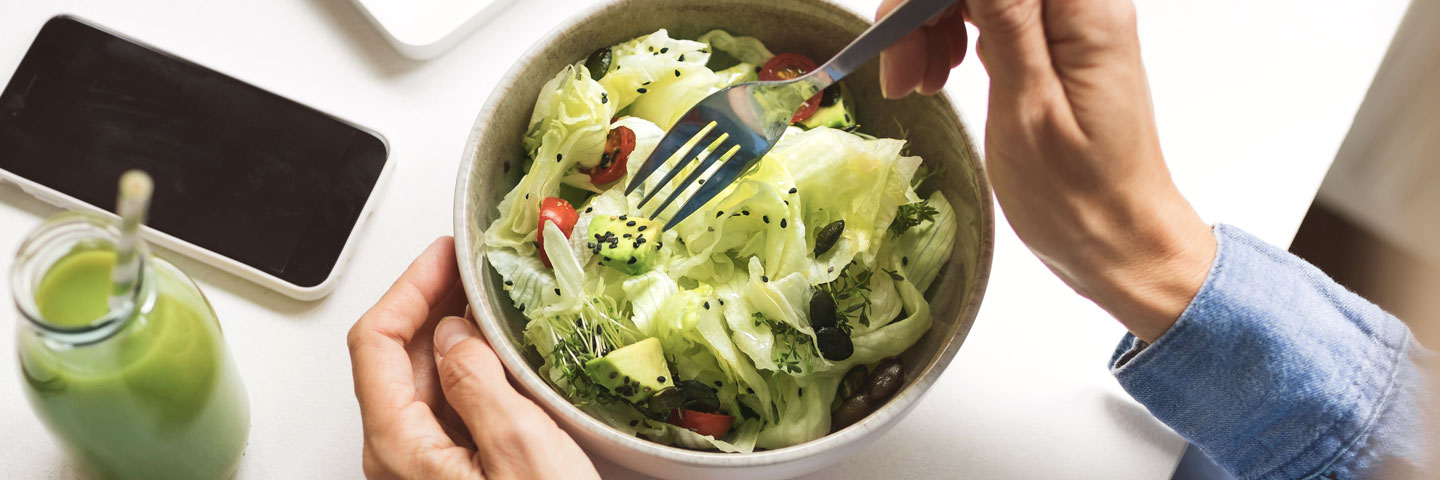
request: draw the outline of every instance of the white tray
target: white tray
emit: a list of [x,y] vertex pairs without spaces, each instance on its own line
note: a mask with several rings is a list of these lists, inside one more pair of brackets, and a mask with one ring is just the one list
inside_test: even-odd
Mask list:
[[400,53],[408,57],[420,60],[432,58],[441,54],[477,28],[487,22],[514,0],[352,0]]

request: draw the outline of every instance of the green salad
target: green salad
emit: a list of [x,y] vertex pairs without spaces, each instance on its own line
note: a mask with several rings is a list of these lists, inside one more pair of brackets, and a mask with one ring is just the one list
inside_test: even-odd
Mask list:
[[664,29],[602,50],[561,70],[542,87],[524,139],[528,170],[498,206],[498,216],[484,234],[485,257],[499,275],[516,308],[528,319],[523,338],[544,360],[538,372],[577,406],[617,429],[661,443],[697,449],[743,452],[784,447],[810,441],[856,421],[890,398],[905,380],[897,358],[930,328],[932,321],[925,293],[952,252],[957,216],[941,192],[922,198],[915,191],[927,175],[920,158],[906,155],[906,141],[864,135],[847,88],[839,84],[810,100],[776,147],[750,171],[675,228],[661,231],[674,206],[652,220],[635,205],[652,188],[666,196],[669,186],[657,185],[668,165],[628,197],[623,190],[671,125],[700,99],[725,86],[758,79],[790,78],[816,66],[801,55],[771,53],[761,41],[716,30],[692,40],[674,39]]

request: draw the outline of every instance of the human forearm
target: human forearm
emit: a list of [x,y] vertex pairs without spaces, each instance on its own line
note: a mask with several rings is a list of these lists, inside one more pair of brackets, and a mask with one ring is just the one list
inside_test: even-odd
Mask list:
[[1421,388],[1417,359],[1424,354],[1400,321],[1345,289],[1302,260],[1231,227],[1217,226],[1219,245],[1214,265],[1193,301],[1170,330],[1151,343],[1127,337],[1115,354],[1112,369],[1123,387],[1154,414],[1239,478],[1308,478],[1312,475],[1331,475],[1324,478],[1369,478],[1381,462],[1423,464],[1422,420],[1418,415]]

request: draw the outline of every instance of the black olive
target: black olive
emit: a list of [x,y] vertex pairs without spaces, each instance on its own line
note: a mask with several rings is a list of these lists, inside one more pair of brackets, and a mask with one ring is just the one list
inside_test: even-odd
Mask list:
[[612,53],[610,48],[606,47],[595,51],[586,59],[585,66],[590,72],[592,79],[598,80],[606,75],[612,63]]
[[869,379],[867,392],[872,401],[881,402],[887,400],[897,392],[904,382],[904,373],[902,364],[898,358],[886,359],[878,364]]
[[822,107],[826,107],[834,105],[839,101],[842,96],[841,84],[837,82],[828,87],[823,91],[821,100],[819,104]]
[[816,235],[815,252],[815,256],[818,257],[831,249],[840,238],[845,228],[844,220],[842,219],[831,223],[822,228]]
[[836,326],[836,305],[833,297],[828,291],[821,289],[816,289],[811,297],[809,310],[811,327],[818,329]]
[[865,394],[858,395],[846,398],[832,416],[832,420],[831,431],[837,431],[853,424],[859,421],[873,411],[872,402]]
[[843,398],[847,398],[863,392],[866,386],[867,371],[865,365],[857,365],[846,373],[839,388],[837,395]]
[[828,360],[835,361],[840,361],[849,358],[853,353],[854,348],[853,343],[848,334],[835,327],[823,327],[816,330],[817,345],[823,357]]
[[708,413],[717,411],[721,406],[715,389],[696,380],[681,380],[676,383],[676,388],[684,397],[684,406],[688,409]]

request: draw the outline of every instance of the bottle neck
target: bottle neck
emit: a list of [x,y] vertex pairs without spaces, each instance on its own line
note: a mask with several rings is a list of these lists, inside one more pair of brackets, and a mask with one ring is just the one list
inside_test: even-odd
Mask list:
[[88,251],[114,251],[119,232],[113,220],[96,214],[69,212],[51,217],[27,237],[16,256],[11,273],[12,292],[19,314],[26,319],[26,325],[55,349],[77,348],[102,342],[112,338],[132,324],[139,313],[149,310],[154,300],[154,282],[152,260],[144,243],[139,241],[136,250],[140,265],[135,286],[121,301],[110,302],[108,311],[87,324],[62,324],[43,316],[39,298],[41,286],[47,275],[60,261],[73,254]]

